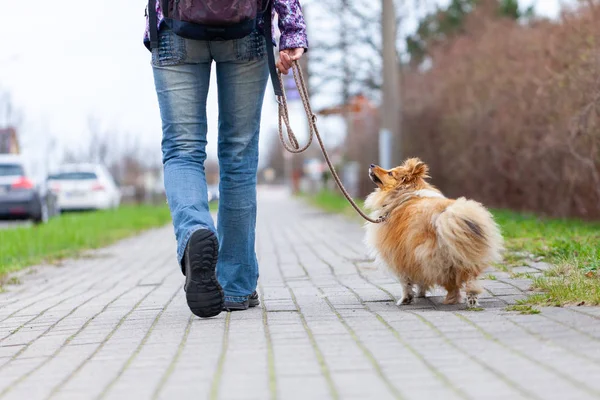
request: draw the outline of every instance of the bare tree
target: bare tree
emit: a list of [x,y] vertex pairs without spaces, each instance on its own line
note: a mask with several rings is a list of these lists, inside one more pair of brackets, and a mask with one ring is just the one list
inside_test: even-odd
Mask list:
[[138,185],[143,174],[149,171],[156,173],[160,171],[160,159],[147,156],[153,153],[141,144],[138,136],[122,131],[118,128],[106,128],[97,116],[88,116],[89,139],[84,146],[77,148],[66,148],[63,153],[63,163],[100,163],[107,167],[116,181],[124,185]]
[[[383,55],[381,35],[381,3],[368,0],[320,0],[309,3],[310,9],[309,18],[313,25],[319,26],[319,31],[311,33],[310,54],[311,82],[315,95],[338,93],[337,102],[346,103],[349,98],[359,93],[365,94],[372,99],[379,99],[382,82]],[[405,36],[409,33],[402,27],[407,19],[422,16],[436,3],[432,0],[395,0],[397,15],[397,37],[396,44],[398,55],[398,68],[402,66],[405,52]]]
[[23,120],[23,114],[14,106],[11,93],[5,90],[0,87],[0,127],[12,127],[16,129],[18,127],[22,124]]
[[309,17],[313,26],[319,26],[319,31],[311,35],[310,51],[311,85],[316,95],[324,93],[338,93],[337,103],[346,103],[352,94],[362,90],[367,86],[373,86],[370,82],[375,80],[375,74],[378,68],[377,61],[380,57],[374,37],[377,31],[376,27],[379,23],[379,18],[371,12],[372,6],[365,4],[366,0],[324,0],[317,3],[311,3]]
[[88,129],[91,135],[88,150],[88,160],[91,162],[96,162],[105,165],[109,165],[109,155],[115,151],[114,145],[115,143],[114,139],[107,130],[102,128],[100,121],[97,117],[89,116],[88,119]]

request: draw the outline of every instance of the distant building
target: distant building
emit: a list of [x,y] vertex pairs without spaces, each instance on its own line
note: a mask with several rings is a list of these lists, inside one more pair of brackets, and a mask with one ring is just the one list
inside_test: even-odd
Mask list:
[[8,128],[0,128],[0,154],[19,154],[20,152],[17,134],[16,130],[10,127]]

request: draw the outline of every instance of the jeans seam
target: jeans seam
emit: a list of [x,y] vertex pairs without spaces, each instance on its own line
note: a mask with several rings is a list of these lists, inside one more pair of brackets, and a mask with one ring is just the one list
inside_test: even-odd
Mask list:
[[249,300],[249,296],[227,296],[226,294],[225,299],[225,301],[237,303],[241,303],[246,301]]

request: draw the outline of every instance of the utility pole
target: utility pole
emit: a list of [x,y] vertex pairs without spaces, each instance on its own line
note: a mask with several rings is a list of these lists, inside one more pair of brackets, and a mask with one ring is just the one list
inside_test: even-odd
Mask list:
[[[349,0],[341,0],[339,12],[340,24],[340,49],[342,53],[342,103],[344,106],[348,105],[350,98],[350,91],[351,73],[348,61],[348,50],[350,46],[348,31],[349,28],[346,15],[348,14]],[[348,117],[346,112],[345,117],[346,123],[348,123]]]
[[383,168],[390,168],[394,166],[399,165],[402,159],[402,151],[401,144],[402,140],[401,129],[401,107],[399,70],[396,46],[396,12],[394,0],[382,0],[382,30],[383,64],[383,91],[381,111],[382,111],[382,124],[380,134],[380,162]]

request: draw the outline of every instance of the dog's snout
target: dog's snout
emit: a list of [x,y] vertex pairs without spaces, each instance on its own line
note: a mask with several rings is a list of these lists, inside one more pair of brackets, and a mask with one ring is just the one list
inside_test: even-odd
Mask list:
[[375,168],[375,164],[370,164],[370,168]]

